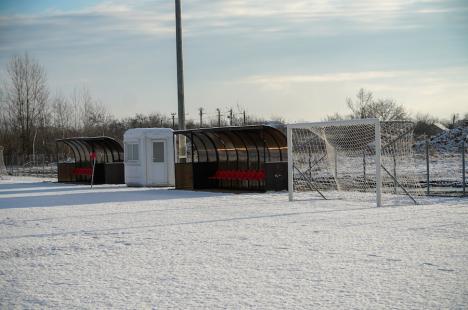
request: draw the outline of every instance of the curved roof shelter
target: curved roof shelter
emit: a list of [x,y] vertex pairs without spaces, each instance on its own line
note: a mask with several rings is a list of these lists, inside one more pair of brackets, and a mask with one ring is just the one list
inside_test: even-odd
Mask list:
[[63,143],[71,149],[74,155],[75,163],[79,163],[90,162],[90,152],[96,152],[96,162],[101,163],[123,162],[124,154],[121,144],[110,137],[102,136],[100,137],[82,137],[68,138],[56,140],[57,143]]
[[181,189],[207,189],[260,191],[271,190],[284,190],[287,186],[287,142],[286,135],[280,130],[271,126],[263,125],[252,126],[207,128],[176,131],[175,134],[180,142],[181,135],[187,137],[187,159],[181,156],[181,160],[175,164],[176,188]]
[[231,127],[206,128],[176,131],[175,135],[183,135],[187,137],[191,146],[192,151],[189,155],[193,163],[210,162],[216,162],[220,163],[225,162],[240,165],[255,166],[259,167],[261,163],[270,162],[287,161],[287,142],[285,134],[280,130],[270,126],[264,125],[253,125],[255,126]]

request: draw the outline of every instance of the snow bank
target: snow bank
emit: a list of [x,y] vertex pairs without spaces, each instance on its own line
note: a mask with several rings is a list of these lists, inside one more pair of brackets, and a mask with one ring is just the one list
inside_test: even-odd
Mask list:
[[[465,141],[465,145],[468,146],[468,127],[458,127],[441,133],[440,134],[430,138],[430,146],[434,149],[439,152],[459,152],[462,145],[464,139]],[[417,152],[424,152],[426,143],[425,141],[416,141],[415,148]]]

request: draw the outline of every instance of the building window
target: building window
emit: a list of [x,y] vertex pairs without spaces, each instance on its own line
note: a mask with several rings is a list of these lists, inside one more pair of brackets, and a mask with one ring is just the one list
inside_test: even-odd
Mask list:
[[165,160],[164,156],[165,152],[164,147],[164,142],[153,142],[153,162],[164,162]]
[[126,161],[138,161],[139,159],[139,144],[135,143],[130,143],[132,144],[125,144],[125,153]]

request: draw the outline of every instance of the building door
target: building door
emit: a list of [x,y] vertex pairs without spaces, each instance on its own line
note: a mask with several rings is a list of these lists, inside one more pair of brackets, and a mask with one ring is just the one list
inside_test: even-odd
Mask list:
[[148,150],[147,163],[147,176],[148,180],[147,181],[148,185],[152,185],[156,186],[168,184],[168,163],[166,141],[164,140],[149,140],[147,150]]

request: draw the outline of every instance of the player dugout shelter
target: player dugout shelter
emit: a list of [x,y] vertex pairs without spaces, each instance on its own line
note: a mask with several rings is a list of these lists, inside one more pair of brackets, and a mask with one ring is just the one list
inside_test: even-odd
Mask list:
[[[109,137],[101,136],[103,137],[84,137],[68,138],[56,140],[57,147],[58,179],[59,182],[91,183],[93,155],[94,154],[96,161],[93,184],[124,184],[124,152],[121,144],[115,140]],[[60,144],[66,145],[63,152],[69,156],[59,157],[59,152]]]
[[286,135],[279,129],[265,125],[255,126],[208,128],[174,131],[178,145],[185,140],[186,144],[186,157],[182,156],[180,151],[175,165],[176,189],[213,190],[235,190],[252,191],[283,190],[287,189],[287,144]]

